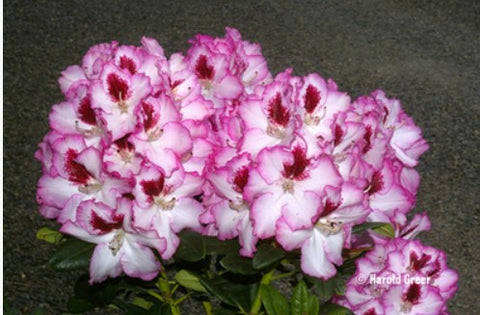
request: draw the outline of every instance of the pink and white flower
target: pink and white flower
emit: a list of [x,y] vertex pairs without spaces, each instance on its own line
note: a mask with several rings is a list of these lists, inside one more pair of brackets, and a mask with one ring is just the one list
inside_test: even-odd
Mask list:
[[108,277],[117,277],[123,272],[131,277],[136,277],[145,280],[152,280],[158,273],[161,267],[153,252],[152,247],[161,253],[165,250],[166,241],[153,231],[139,231],[132,226],[132,201],[125,198],[119,198],[116,206],[112,208],[101,202],[95,202],[91,200],[83,201],[77,208],[74,221],[69,220],[62,225],[60,231],[96,245],[90,264],[90,284],[104,281]]
[[201,193],[201,187],[204,179],[190,173],[185,173],[180,166],[168,177],[161,168],[154,165],[145,164],[138,175],[136,176],[137,182],[132,192],[135,198],[133,209],[134,222],[134,226],[143,230],[154,230],[158,235],[166,240],[166,245],[165,250],[160,253],[163,259],[170,259],[175,252],[180,242],[177,234],[184,229],[191,229],[201,231],[201,226],[199,217],[203,211],[203,206],[193,198]]
[[250,217],[250,206],[248,202],[244,200],[243,193],[249,179],[249,174],[252,163],[249,154],[244,153],[234,157],[227,162],[225,166],[215,168],[206,174],[206,178],[211,184],[216,194],[216,198],[210,197],[207,208],[213,217],[218,234],[219,239],[231,239],[238,236],[241,247],[240,251],[240,255],[252,257],[256,249],[256,244],[258,239],[253,233],[253,228]]
[[287,216],[280,218],[277,222],[276,239],[286,250],[290,251],[297,248],[301,248],[301,265],[303,272],[314,277],[326,279],[330,278],[336,274],[336,270],[335,265],[339,266],[343,264],[342,252],[343,248],[349,246],[346,242],[348,241],[352,226],[364,222],[370,211],[367,205],[363,191],[354,185],[347,182],[340,187],[326,186],[322,203],[319,206],[318,213],[314,221],[308,226],[298,228],[290,222]]
[[250,171],[250,177],[244,191],[246,199],[251,203],[251,216],[254,228],[254,233],[260,238],[268,238],[274,236],[277,222],[283,216],[295,230],[305,227],[311,226],[317,216],[324,190],[328,186],[341,186],[342,179],[331,158],[326,155],[313,159],[306,156],[307,150],[300,140],[291,148],[279,146],[264,149],[258,154],[256,167]]
[[[357,314],[446,314],[446,303],[455,293],[457,289],[456,283],[458,279],[458,274],[447,266],[445,254],[437,249],[423,245],[418,241],[407,240],[399,238],[377,244],[374,249],[356,261],[357,271],[347,283],[345,295],[336,297],[336,302],[349,308]],[[383,280],[381,279],[392,279],[392,281]]]

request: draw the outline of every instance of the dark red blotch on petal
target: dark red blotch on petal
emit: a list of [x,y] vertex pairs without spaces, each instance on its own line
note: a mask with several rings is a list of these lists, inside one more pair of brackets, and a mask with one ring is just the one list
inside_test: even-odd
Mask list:
[[412,283],[409,287],[406,293],[405,292],[404,300],[409,302],[412,304],[417,304],[420,298],[421,290],[420,285],[416,283]]
[[126,56],[122,56],[119,61],[120,63],[119,65],[121,69],[127,69],[131,74],[135,74],[137,70],[136,67],[136,65],[132,59]]
[[426,263],[430,261],[431,257],[430,255],[422,254],[421,258],[419,259],[416,253],[412,251],[410,255],[410,266],[414,271],[418,271],[426,265]]
[[154,199],[152,198],[161,194],[164,188],[165,181],[163,173],[161,174],[158,179],[141,181],[140,184],[142,187],[143,192],[147,195],[152,199]]
[[306,176],[304,173],[306,167],[310,164],[310,160],[306,158],[305,150],[297,146],[292,150],[293,156],[293,162],[283,162],[284,169],[283,174],[285,178],[289,178],[299,180],[303,180]]
[[290,114],[287,108],[282,105],[281,93],[277,93],[275,97],[270,101],[268,109],[269,118],[274,122],[279,125],[284,127],[287,126],[290,119]]
[[335,125],[334,134],[334,146],[337,146],[342,140],[344,135],[344,131],[341,127],[342,126],[338,125],[339,124]]
[[183,80],[176,80],[172,82],[170,82],[170,86],[172,90],[174,89],[178,86],[183,82],[185,81]]
[[207,57],[204,55],[200,55],[200,56],[197,60],[195,67],[195,71],[198,78],[204,80],[209,80],[213,79],[214,74],[214,70],[213,66],[208,65],[207,62]]
[[130,142],[128,140],[130,136],[130,133],[123,137],[116,140],[114,143],[117,146],[118,150],[127,151],[133,151],[135,150],[135,146]]
[[141,104],[143,112],[143,120],[144,130],[147,131],[155,127],[159,119],[158,114],[156,114],[154,108],[152,104],[146,102],[142,102]]
[[365,147],[364,145],[363,152],[364,154],[368,152],[371,148],[371,143],[372,129],[370,125],[367,125],[366,127],[366,131],[364,135]]
[[90,223],[95,230],[99,230],[103,234],[107,233],[115,229],[120,229],[121,227],[122,229],[124,216],[122,215],[115,215],[113,218],[113,222],[108,222],[100,216],[92,209],[91,212],[91,216]]
[[237,192],[242,193],[248,181],[249,175],[249,171],[247,166],[245,166],[236,171],[235,175],[234,180],[235,187],[234,188]]
[[327,216],[334,211],[339,208],[340,204],[341,204],[340,202],[336,203],[335,203],[331,200],[328,198],[327,197],[323,211],[321,214],[321,217],[323,217]]
[[377,314],[374,308],[370,308],[372,309],[368,309],[365,313],[362,314],[365,315],[377,315]]
[[64,169],[69,175],[68,179],[69,181],[81,184],[86,184],[92,176],[85,167],[85,166],[75,161],[75,159],[78,155],[76,151],[70,148],[65,154],[65,164]]
[[116,74],[114,73],[110,73],[107,78],[108,92],[110,95],[111,99],[115,102],[119,102],[126,99],[129,95],[129,88],[127,82]]
[[314,85],[309,85],[306,90],[306,93],[304,97],[304,107],[307,113],[311,114],[319,104],[321,98],[318,89],[313,86]]
[[96,115],[94,111],[91,106],[90,98],[86,95],[80,102],[78,110],[78,115],[81,120],[86,123],[92,125],[96,125]]
[[384,185],[383,176],[380,171],[376,171],[373,175],[370,183],[370,187],[368,190],[368,194],[371,195],[372,195],[381,190],[382,190]]

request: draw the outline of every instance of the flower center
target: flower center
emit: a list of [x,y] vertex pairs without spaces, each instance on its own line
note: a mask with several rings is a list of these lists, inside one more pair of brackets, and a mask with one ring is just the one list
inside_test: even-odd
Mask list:
[[129,88],[127,82],[114,73],[111,73],[107,78],[108,91],[112,100],[118,104],[118,107],[121,113],[128,113],[128,105],[125,99],[129,97]]
[[177,198],[173,197],[169,200],[166,199],[165,196],[169,191],[170,187],[165,185],[165,179],[163,174],[160,174],[159,179],[147,180],[141,181],[140,184],[144,193],[148,196],[148,201],[153,203],[158,206],[163,210],[171,210],[175,205],[176,199]]
[[125,164],[131,163],[132,160],[135,154],[135,149],[134,145],[130,142],[128,140],[130,134],[128,134],[123,137],[119,139],[117,139],[114,143],[117,147],[116,151],[119,155],[121,159],[125,162]]
[[328,236],[329,235],[333,235],[337,234],[341,231],[343,226],[343,222],[339,221],[336,221],[325,218],[320,218],[316,224],[316,227],[318,227],[322,233]]
[[121,248],[123,244],[125,235],[125,232],[122,230],[124,229],[120,229],[116,231],[114,236],[110,242],[108,244],[109,249],[111,250],[113,255],[116,256],[116,255]]
[[170,200],[166,200],[163,196],[159,196],[155,198],[155,204],[161,208],[163,210],[170,210],[174,207],[176,202],[176,198],[174,197],[173,196]]

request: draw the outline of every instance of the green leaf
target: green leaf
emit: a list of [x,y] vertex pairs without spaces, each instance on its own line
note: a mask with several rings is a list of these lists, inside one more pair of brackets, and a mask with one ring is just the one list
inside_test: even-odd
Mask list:
[[319,313],[319,299],[314,295],[309,295],[308,302],[308,314],[311,315],[318,315]]
[[249,285],[245,284],[233,283],[222,277],[217,276],[211,279],[199,278],[202,285],[208,292],[216,297],[223,302],[231,306],[236,307],[245,311],[250,309],[253,299],[254,294],[251,292],[256,292],[257,285]]
[[253,260],[253,268],[257,269],[261,269],[269,267],[278,262],[284,258],[286,254],[283,249],[274,246],[270,244],[262,244],[258,247]]
[[319,314],[322,315],[354,315],[350,310],[346,308],[339,305],[335,304],[328,303],[328,304],[323,305]]
[[80,314],[86,312],[95,308],[95,305],[86,299],[73,297],[72,299],[71,297],[67,303],[67,308],[70,313],[76,314]]
[[133,298],[132,303],[132,304],[142,308],[148,310],[155,304],[143,298],[138,296],[137,296]]
[[220,264],[227,270],[234,273],[246,275],[255,274],[260,271],[254,269],[252,265],[252,259],[246,258],[241,256],[237,253],[230,253],[224,257],[220,260]]
[[343,292],[344,284],[345,280],[343,279],[337,274],[336,276],[327,280],[323,280],[312,277],[305,277],[309,282],[313,284],[313,289],[320,301],[325,302],[329,300],[335,294],[342,294]]
[[83,275],[77,280],[75,284],[74,289],[75,294],[74,299],[82,299],[87,301],[96,307],[103,307],[109,305],[114,299],[117,296],[118,292],[124,288],[124,280],[121,278],[109,279],[101,283],[92,285],[89,284],[89,279],[88,275]]
[[232,253],[238,253],[240,249],[239,245],[238,240],[220,240],[216,237],[205,236],[203,237],[207,254],[226,255]]
[[58,231],[48,227],[44,227],[38,230],[36,235],[37,239],[53,244],[59,244],[63,237],[63,234]]
[[301,279],[294,289],[291,299],[291,314],[294,315],[300,315],[309,314],[309,299],[307,286],[303,280],[302,281]]
[[185,230],[180,233],[180,243],[174,256],[174,258],[190,262],[195,262],[200,260],[204,258],[206,254],[204,241],[202,235],[196,232],[188,230]]
[[393,228],[389,223],[381,222],[366,222],[364,223],[353,227],[352,232],[355,234],[360,234],[364,232],[369,229],[370,229],[375,232],[388,237],[394,237],[395,233]]
[[262,284],[260,288],[261,291],[262,303],[268,315],[288,315],[290,312],[288,303],[285,297],[272,286],[268,285]]
[[385,223],[385,224],[376,228],[371,229],[378,234],[385,236],[389,238],[394,238],[395,236],[395,231],[391,224]]
[[154,305],[148,310],[133,304],[124,302],[125,301],[118,299],[113,300],[113,304],[122,310],[122,314],[129,315],[172,315],[170,305],[166,303],[161,305]]
[[205,288],[202,285],[198,277],[194,274],[189,271],[185,270],[180,270],[175,276],[175,280],[182,286],[186,288],[201,292],[207,292]]
[[61,244],[57,250],[53,255],[49,261],[49,266],[57,270],[67,270],[84,269],[88,267],[89,263],[95,244],[89,243],[73,238],[68,238],[65,242]]
[[232,314],[232,310],[227,309],[220,307],[216,307],[212,312],[211,314],[214,315],[230,315]]

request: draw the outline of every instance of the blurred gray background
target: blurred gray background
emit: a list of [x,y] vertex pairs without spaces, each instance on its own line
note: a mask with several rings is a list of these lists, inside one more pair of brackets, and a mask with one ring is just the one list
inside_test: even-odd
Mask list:
[[432,230],[421,237],[426,243],[446,251],[450,266],[460,273],[459,291],[449,304],[451,314],[476,314],[480,306],[479,247],[480,186],[479,173],[480,123],[479,79],[480,45],[480,1],[390,1],[376,0],[354,1],[104,1],[8,1],[4,3],[4,122],[4,198],[3,221],[4,296],[23,314],[30,314],[35,307],[41,306],[52,314],[66,312],[66,299],[73,291],[73,282],[79,274],[54,272],[45,267],[54,247],[35,239],[36,229],[50,224],[38,214],[35,199],[36,183],[41,174],[40,164],[32,157],[48,128],[48,115],[52,104],[60,102],[62,97],[57,81],[61,71],[70,65],[78,63],[91,45],[116,40],[123,44],[139,45],[143,35],[156,38],[164,48],[167,55],[188,48],[187,40],[197,33],[223,37],[225,25],[238,28],[246,40],[260,43],[273,74],[291,66],[297,76],[313,72],[335,79],[341,90],[348,92],[353,98],[380,88],[387,92],[387,96],[399,98],[405,110],[422,128],[431,148],[422,158],[418,169],[423,176],[415,212],[427,210],[432,222]]

